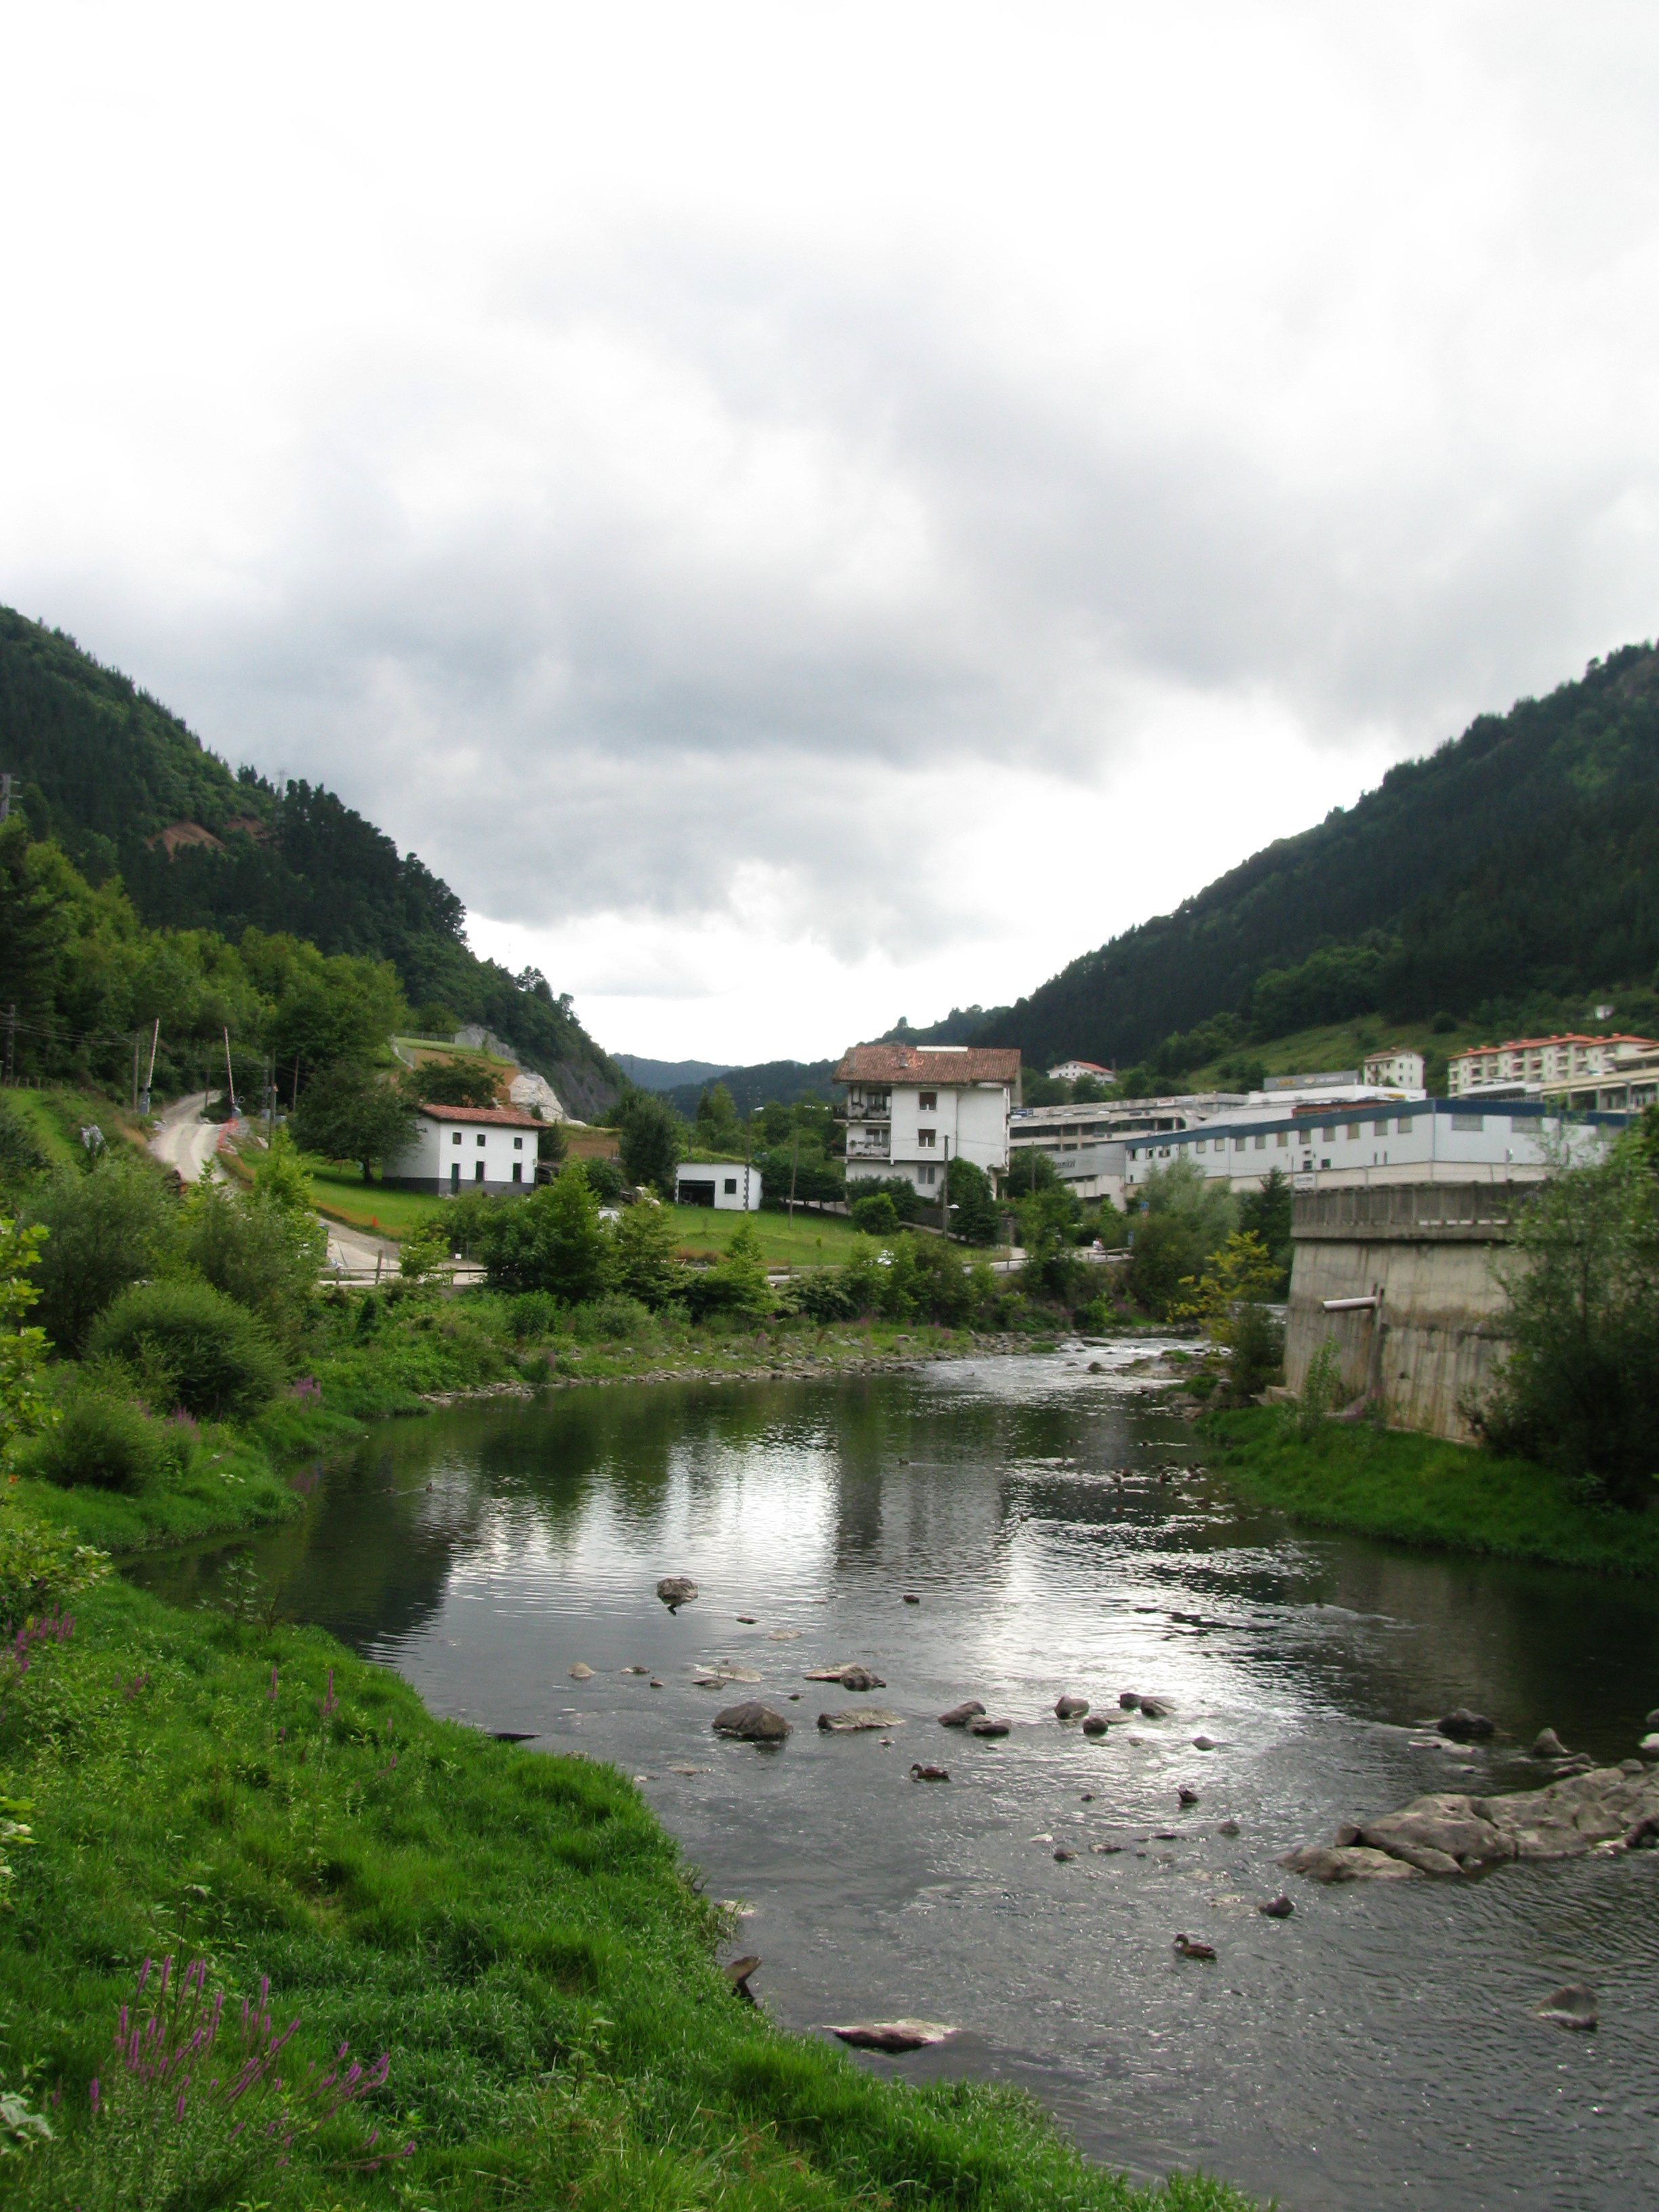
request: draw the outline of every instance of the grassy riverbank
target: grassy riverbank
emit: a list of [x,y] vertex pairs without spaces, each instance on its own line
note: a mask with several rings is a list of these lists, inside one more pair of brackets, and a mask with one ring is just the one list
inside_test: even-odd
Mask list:
[[[283,2064],[291,2082],[347,2041],[360,2059],[391,2054],[386,2083],[363,2101],[362,2129],[295,2130],[287,2168],[264,2159],[201,2205],[616,2208],[652,2212],[825,2212],[886,2205],[1004,2212],[1161,2206],[1218,2212],[1245,2200],[1203,2179],[1144,2192],[1084,2163],[1022,2097],[969,2084],[913,2089],[875,2078],[828,2043],[781,2033],[732,1994],[715,1960],[723,1927],[632,1785],[608,1766],[514,1748],[431,1718],[395,1676],[358,1662],[320,1633],[178,1612],[124,1586],[107,1586],[81,1599],[72,1639],[44,1645],[0,1705],[0,1788],[27,1806],[33,1844],[12,1850],[11,1910],[0,1917],[0,1988],[8,2084],[47,2106],[60,2142],[5,2163],[9,2203],[167,2205],[161,2182],[172,2165],[215,2153],[205,2107],[191,2149],[165,2098],[147,2121],[146,2179],[131,2198],[116,2198],[82,2170],[90,2078],[99,2073],[106,2110],[124,2095],[108,2048],[116,2014],[148,1955],[203,1956],[232,2004],[270,1974],[273,2019],[300,2024]],[[374,2124],[408,2157],[369,2172],[354,2153]]]
[[1640,1515],[1585,1504],[1564,1478],[1538,1466],[1422,1435],[1328,1421],[1304,1441],[1282,1408],[1269,1407],[1205,1414],[1200,1424],[1209,1467],[1248,1498],[1313,1523],[1412,1543],[1594,1570],[1648,1576],[1659,1574],[1659,1510]]

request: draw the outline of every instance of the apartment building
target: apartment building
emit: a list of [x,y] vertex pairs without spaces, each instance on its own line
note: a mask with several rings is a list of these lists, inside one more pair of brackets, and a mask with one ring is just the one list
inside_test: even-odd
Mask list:
[[850,1197],[859,1182],[902,1176],[925,1195],[937,1195],[946,1162],[967,1158],[996,1179],[1007,1168],[1010,1115],[1018,1102],[1021,1060],[1018,1049],[876,1043],[851,1047],[835,1067],[833,1080],[847,1087],[838,1116],[847,1126],[846,1169]]
[[1587,1084],[1619,1073],[1620,1064],[1641,1055],[1659,1053],[1659,1042],[1621,1034],[1597,1036],[1569,1033],[1539,1038],[1512,1040],[1500,1045],[1475,1048],[1456,1054],[1448,1063],[1448,1091],[1455,1097],[1492,1085],[1536,1084],[1555,1089],[1575,1084]]

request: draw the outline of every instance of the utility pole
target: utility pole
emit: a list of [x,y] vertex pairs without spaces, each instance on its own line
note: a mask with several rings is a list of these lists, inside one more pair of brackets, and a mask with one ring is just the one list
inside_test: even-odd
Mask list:
[[943,1184],[941,1197],[941,1231],[948,1237],[949,1232],[949,1158],[950,1138],[946,1133],[943,1138],[944,1154]]
[[135,1031],[133,1044],[133,1060],[131,1099],[133,1113],[137,1115],[138,1109],[138,1073],[142,1046],[142,1031]]
[[227,1076],[228,1097],[231,1120],[234,1121],[237,1115],[237,1104],[234,1091],[230,1044],[228,1025],[223,1030]]
[[9,1088],[14,1082],[15,1044],[17,1008],[15,1000],[8,1007],[5,1061],[5,1084]]
[[141,1111],[146,1115],[149,1112],[155,1066],[159,1041],[159,1016],[155,1020],[149,1060],[141,1097]]

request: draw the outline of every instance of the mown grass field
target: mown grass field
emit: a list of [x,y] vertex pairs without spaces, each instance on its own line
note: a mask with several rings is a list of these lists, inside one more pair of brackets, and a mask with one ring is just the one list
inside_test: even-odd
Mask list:
[[1210,1467],[1243,1496],[1310,1522],[1409,1543],[1644,1577],[1659,1573],[1659,1507],[1640,1515],[1586,1503],[1563,1477],[1539,1466],[1426,1436],[1328,1421],[1304,1442],[1283,1408],[1267,1407],[1205,1414],[1200,1422]]
[[144,1142],[143,1124],[126,1107],[104,1095],[58,1087],[41,1090],[19,1086],[6,1093],[10,1106],[25,1120],[47,1158],[56,1165],[81,1164],[85,1157],[78,1133],[83,1126],[98,1126],[108,1143],[125,1139],[139,1145]]
[[[428,1715],[407,1686],[316,1632],[170,1608],[132,1588],[111,1583],[81,1597],[72,1639],[46,1644],[0,1707],[0,1771],[31,1826],[0,1922],[0,1987],[7,2077],[51,2111],[57,2142],[5,2160],[8,2204],[173,2212],[254,2204],[283,2212],[397,2205],[457,2212],[520,2205],[587,2212],[1246,2212],[1235,2191],[1199,2178],[1147,2191],[1085,2162],[1019,2094],[963,2081],[913,2088],[873,2076],[826,2039],[781,2033],[733,1994],[717,1962],[729,1932],[630,1784],[609,1765],[508,1746]],[[145,1959],[207,1960],[209,1990],[227,1992],[228,2021],[268,1974],[272,2021],[298,2023],[282,2063],[290,2085],[333,2064],[342,2045],[365,2063],[388,2054],[385,2083],[323,2129],[295,2124],[283,2166],[261,2124],[229,2144],[207,2100],[192,2106],[189,2141],[168,2094],[137,2111],[109,2044]],[[135,2172],[118,2194],[109,2166],[124,2138]],[[217,2159],[216,2186],[192,2191],[190,2174]],[[93,2075],[100,2076],[101,2135],[88,2121]]]

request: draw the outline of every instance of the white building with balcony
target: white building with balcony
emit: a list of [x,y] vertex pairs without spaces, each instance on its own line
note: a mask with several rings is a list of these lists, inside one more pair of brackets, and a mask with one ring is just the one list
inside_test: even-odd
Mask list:
[[947,1162],[966,1158],[996,1179],[1007,1168],[1010,1113],[1018,1103],[1021,1065],[1018,1049],[886,1043],[854,1045],[834,1070],[834,1080],[848,1087],[839,1115],[847,1132],[846,1168],[850,1196],[857,1182],[902,1176],[926,1196],[938,1196]]
[[1425,1071],[1424,1054],[1412,1048],[1390,1047],[1364,1056],[1361,1071],[1364,1083],[1376,1087],[1420,1093],[1424,1091]]
[[1500,1045],[1471,1048],[1449,1060],[1448,1090],[1451,1096],[1462,1096],[1492,1085],[1536,1084],[1555,1089],[1616,1075],[1624,1063],[1659,1051],[1656,1041],[1621,1034],[1597,1037],[1573,1033],[1540,1038],[1512,1040]]

